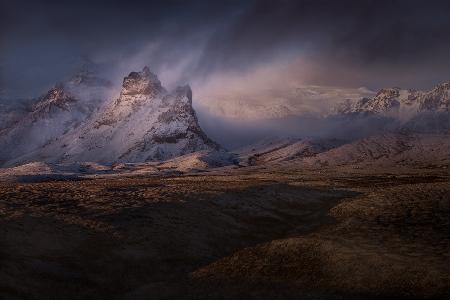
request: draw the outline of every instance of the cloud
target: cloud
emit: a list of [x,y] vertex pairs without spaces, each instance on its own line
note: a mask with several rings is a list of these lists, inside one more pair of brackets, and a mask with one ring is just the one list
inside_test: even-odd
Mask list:
[[45,0],[37,1],[3,1],[1,12],[10,17],[2,19],[1,71],[8,93],[30,97],[47,88],[76,69],[81,56],[87,56],[98,63],[110,66],[110,76],[119,78],[132,70],[141,69],[143,65],[150,65],[170,86],[179,83],[207,81],[214,74],[245,74],[254,69],[272,65],[275,72],[279,65],[301,60],[301,70],[296,73],[305,84],[348,87],[366,86],[373,89],[393,85],[422,88],[450,78],[450,58],[447,54],[450,49],[450,2],[441,0],[423,1],[389,0],[343,1],[308,0],[292,1],[286,0],[274,1],[258,0],[236,1],[215,1],[197,0],[188,2],[179,0],[163,1],[75,1],[69,2]]
[[203,110],[222,118],[246,120],[257,120],[291,116],[300,116],[308,114],[317,114],[322,115],[329,114],[338,103],[346,99],[355,100],[374,95],[374,92],[364,87],[350,88],[335,86],[311,85],[306,81],[312,68],[300,59],[290,63],[271,63],[240,72],[218,72],[211,74],[206,80],[202,79],[193,82],[194,98],[195,105]]

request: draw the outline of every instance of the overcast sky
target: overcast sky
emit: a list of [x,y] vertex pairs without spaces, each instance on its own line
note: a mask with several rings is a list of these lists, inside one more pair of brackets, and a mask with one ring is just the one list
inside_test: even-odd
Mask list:
[[128,72],[147,65],[170,84],[198,82],[221,73],[232,74],[245,73],[260,67],[277,72],[280,65],[289,65],[288,75],[306,84],[346,87],[366,87],[375,89],[386,86],[398,86],[427,89],[437,83],[450,80],[450,1],[341,0],[277,1],[169,1],[113,1],[78,1],[0,0],[0,86],[5,97],[32,97],[73,73],[85,59],[101,64],[111,77],[121,78]]

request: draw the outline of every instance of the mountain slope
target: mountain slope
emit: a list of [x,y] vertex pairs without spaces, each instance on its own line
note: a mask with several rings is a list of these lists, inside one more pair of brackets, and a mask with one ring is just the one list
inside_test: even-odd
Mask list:
[[0,143],[2,146],[0,150],[0,165],[4,162],[26,154],[34,150],[38,149],[51,142],[65,133],[79,126],[91,116],[98,108],[101,104],[110,87],[109,81],[99,79],[92,73],[79,73],[72,80],[62,83],[56,85],[45,94],[36,100],[29,111],[23,114],[16,120],[0,131]]
[[289,138],[276,138],[274,139],[267,139],[253,145],[248,146],[236,151],[239,155],[242,164],[255,165],[259,165],[289,161],[300,158],[311,157],[339,146],[344,142],[336,139],[315,139],[307,138],[309,139]]
[[388,134],[376,135],[343,145],[325,152],[320,153],[315,156],[298,161],[302,164],[318,166],[338,166],[342,165],[357,166],[361,167],[366,166],[399,166],[403,165],[418,166],[450,166],[450,135],[444,134],[400,134],[390,133]]

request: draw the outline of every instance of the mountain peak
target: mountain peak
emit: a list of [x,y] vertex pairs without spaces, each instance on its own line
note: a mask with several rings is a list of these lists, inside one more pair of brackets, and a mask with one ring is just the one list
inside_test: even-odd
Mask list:
[[128,76],[124,78],[122,87],[121,96],[147,95],[156,95],[161,93],[166,92],[162,86],[160,81],[156,75],[150,71],[150,70],[146,65],[141,72],[131,72]]
[[400,90],[402,89],[395,87],[391,87],[393,88],[384,88],[378,91],[376,95],[375,94],[375,98],[380,99],[380,98],[385,99],[391,99],[399,96],[400,94]]
[[190,86],[188,85],[183,85],[185,86],[180,86],[175,89],[175,94],[178,98],[185,97],[186,101],[189,105],[192,105],[192,91]]
[[49,110],[53,107],[58,107],[62,109],[67,109],[69,103],[77,101],[73,97],[65,91],[62,84],[57,84],[52,88],[43,96],[39,100],[33,107],[33,111]]
[[144,66],[143,71],[142,69],[142,73],[148,75],[152,74],[149,67],[148,66]]

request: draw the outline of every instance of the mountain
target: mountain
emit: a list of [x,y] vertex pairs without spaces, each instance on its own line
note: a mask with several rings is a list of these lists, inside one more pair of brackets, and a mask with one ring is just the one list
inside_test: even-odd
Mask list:
[[[288,123],[281,123],[277,139],[268,139],[237,151],[237,157],[225,152],[218,144],[209,139],[200,126],[192,104],[192,89],[187,85],[178,87],[171,91],[167,90],[147,66],[140,71],[130,73],[123,80],[120,92],[111,97],[115,92],[112,84],[89,69],[84,69],[68,81],[56,85],[32,104],[26,111],[8,120],[0,131],[0,165],[11,166],[37,161],[56,164],[76,164],[82,162],[92,162],[105,165],[124,163],[165,162],[169,169],[177,169],[177,163],[184,169],[202,169],[206,166],[234,164],[238,157],[242,166],[271,164],[302,160],[306,162],[322,158],[328,164],[355,162],[359,159],[371,161],[388,153],[389,161],[396,160],[399,152],[398,145],[412,144],[411,148],[424,146],[427,151],[431,151],[437,136],[447,139],[450,132],[450,83],[443,83],[428,91],[408,90],[397,88],[382,89],[372,97],[364,97],[359,100],[348,100],[340,104],[332,115],[317,113],[315,118],[308,119],[305,113],[298,119],[303,121],[301,129],[291,130],[297,136],[315,136],[319,138],[280,138],[288,135]],[[277,99],[278,92],[264,94],[273,99],[263,111],[279,111],[276,107],[271,107],[270,103],[291,103],[288,114],[294,113],[294,107],[301,108],[298,99],[333,99],[339,95],[351,96],[350,99],[362,94],[371,95],[370,91],[364,89],[352,90],[340,90],[315,87],[304,87]],[[248,107],[231,102],[222,104],[233,106],[243,114]],[[275,116],[258,111],[258,116]],[[279,117],[287,118],[284,111]],[[333,153],[344,153],[335,157]],[[238,130],[249,129],[242,126]]]
[[450,112],[450,83],[443,83],[428,91],[421,91],[409,89],[391,88],[381,89],[373,98],[363,98],[355,102],[350,101],[346,101],[342,103],[337,107],[336,112],[341,114],[364,113],[368,114],[387,113],[399,114],[401,116],[409,116],[413,114],[424,112]]
[[336,115],[362,128],[364,124],[369,124],[372,129],[375,127],[379,129],[377,134],[360,139],[317,156],[315,160],[311,159],[309,161],[319,162],[328,165],[351,164],[366,164],[370,163],[396,165],[408,164],[415,165],[425,164],[448,165],[450,156],[449,145],[450,135],[450,83],[442,83],[430,90],[424,91],[410,89],[390,88],[381,89],[373,98],[364,98],[354,102],[346,101],[336,108]]
[[79,126],[89,118],[98,108],[101,104],[110,87],[110,83],[103,79],[98,78],[94,73],[82,73],[77,75],[70,80],[56,85],[40,97],[32,101],[31,105],[27,112],[19,114],[21,116],[12,119],[4,125],[0,131],[0,143],[2,147],[0,150],[0,164],[40,148],[69,131]]
[[192,106],[192,92],[189,86],[182,86],[169,93],[154,74],[146,67],[140,72],[132,72],[124,79],[119,97],[108,101],[100,110],[78,127],[72,129],[65,134],[39,149],[7,163],[14,164],[36,160],[50,162],[65,162],[89,161],[107,164],[122,162],[140,162],[165,160],[190,153],[203,150],[212,151],[219,150],[220,146],[209,139],[199,126],[195,111]]
[[384,130],[389,127],[389,131],[419,133],[430,133],[434,134],[443,133],[450,133],[450,83],[443,83],[428,91],[422,91],[409,89],[391,88],[381,89],[373,98],[363,98],[357,101],[353,101],[347,100],[341,103],[335,108],[333,117],[338,117],[342,119],[348,119],[353,122],[357,120],[365,119],[373,123],[374,119],[380,121],[385,124],[379,128]]

